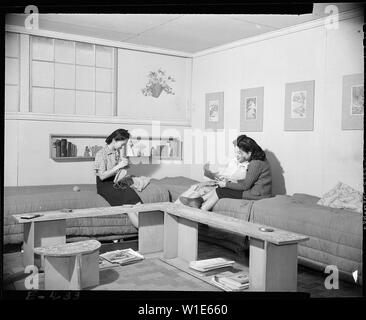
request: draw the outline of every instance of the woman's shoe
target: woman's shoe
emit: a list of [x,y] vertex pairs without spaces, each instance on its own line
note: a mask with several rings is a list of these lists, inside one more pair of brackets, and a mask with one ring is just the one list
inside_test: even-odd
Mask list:
[[202,205],[204,201],[202,197],[192,198],[185,197],[181,196],[183,197],[179,197],[179,199],[183,205],[184,205],[195,208],[201,208]]

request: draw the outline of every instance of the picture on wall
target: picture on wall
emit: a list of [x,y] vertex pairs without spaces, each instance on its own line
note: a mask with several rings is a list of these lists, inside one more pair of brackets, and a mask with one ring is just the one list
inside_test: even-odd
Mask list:
[[351,115],[363,115],[364,113],[364,87],[363,85],[359,85],[357,86],[352,86],[351,89],[351,98],[352,96],[351,105]]
[[256,120],[257,116],[257,97],[250,97],[245,99],[245,111],[246,109],[245,116],[246,120]]
[[343,76],[342,109],[342,130],[363,130],[364,100],[364,76],[361,72],[360,74],[356,74],[348,75]]
[[141,90],[144,96],[151,96],[158,99],[162,92],[165,92],[166,94],[170,94],[174,95],[175,94],[171,85],[175,80],[174,78],[166,73],[166,71],[161,68],[160,68],[156,71],[150,71],[148,75],[148,81],[145,87]]
[[248,132],[263,131],[263,105],[264,87],[259,87],[257,88],[242,89],[241,92],[240,120],[240,131]]
[[296,92],[292,92],[291,99],[291,118],[305,118],[306,116],[306,98],[307,92],[305,91],[298,91]]
[[156,54],[147,52],[127,50],[117,50],[117,59],[124,62],[118,64],[117,70],[116,113],[126,119],[134,119],[152,121],[159,121],[163,123],[179,122],[185,125],[189,122],[190,109],[187,103],[188,91],[190,87],[190,77],[187,72],[190,63],[189,59],[161,54]]
[[300,82],[288,83],[285,86],[285,108],[284,131],[312,131],[314,128],[314,93],[315,81],[304,81]]
[[206,96],[205,122],[205,129],[223,129],[224,125],[224,92],[216,92],[214,93],[207,93]]
[[211,122],[218,122],[219,120],[219,100],[211,100],[213,101],[209,101],[209,108],[208,121]]

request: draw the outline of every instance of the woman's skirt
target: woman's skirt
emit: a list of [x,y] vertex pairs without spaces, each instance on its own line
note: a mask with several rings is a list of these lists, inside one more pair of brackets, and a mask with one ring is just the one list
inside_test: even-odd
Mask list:
[[126,187],[122,189],[114,186],[114,176],[106,179],[102,181],[97,175],[96,179],[97,189],[97,193],[103,197],[111,206],[117,206],[127,204],[135,204],[142,201],[138,195],[135,190],[130,187]]
[[224,187],[225,188],[217,187],[216,189],[216,193],[219,199],[225,198],[238,199],[243,199],[243,191],[241,190],[236,190]]

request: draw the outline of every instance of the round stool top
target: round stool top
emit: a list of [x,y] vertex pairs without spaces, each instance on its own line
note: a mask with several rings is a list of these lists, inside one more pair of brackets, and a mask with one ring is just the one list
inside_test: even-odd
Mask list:
[[40,247],[34,248],[34,253],[41,255],[50,256],[74,256],[74,255],[90,253],[100,248],[101,245],[99,241],[95,240],[86,240],[88,241],[83,241],[64,244],[45,247]]

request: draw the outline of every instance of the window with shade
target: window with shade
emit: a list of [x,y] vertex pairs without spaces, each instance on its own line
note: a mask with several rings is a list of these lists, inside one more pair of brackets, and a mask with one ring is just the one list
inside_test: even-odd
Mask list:
[[35,113],[62,114],[112,116],[116,115],[116,88],[116,49],[111,47],[97,45],[86,43],[35,36],[30,36],[30,97],[31,111]]
[[20,97],[20,38],[19,34],[6,32],[5,35],[5,110],[8,112],[15,112],[19,111]]

